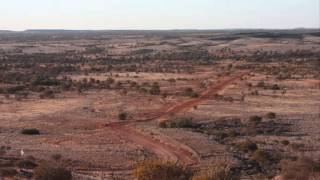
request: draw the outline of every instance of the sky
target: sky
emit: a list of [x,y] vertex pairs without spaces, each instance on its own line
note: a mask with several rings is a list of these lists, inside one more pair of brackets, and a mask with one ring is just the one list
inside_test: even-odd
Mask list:
[[130,29],[217,29],[250,28],[282,29],[291,28],[320,28],[320,0],[0,0],[1,4],[0,9],[0,29],[5,30],[48,29],[80,29],[85,30]]

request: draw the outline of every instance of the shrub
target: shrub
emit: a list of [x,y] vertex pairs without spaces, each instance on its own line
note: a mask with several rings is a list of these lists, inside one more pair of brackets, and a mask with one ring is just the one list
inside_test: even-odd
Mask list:
[[227,163],[223,162],[216,162],[210,167],[209,168],[209,169],[201,171],[195,175],[192,179],[193,180],[235,180],[239,179],[239,176],[232,171],[232,167]]
[[198,96],[200,95],[195,92],[194,91],[192,88],[186,88],[184,91],[184,95],[194,98],[200,97]]
[[121,112],[123,113],[119,113],[118,118],[120,120],[126,120],[127,118],[127,113]]
[[249,118],[249,122],[252,123],[257,124],[261,123],[262,119],[262,117],[258,116],[252,116]]
[[286,145],[286,146],[290,144],[291,143],[287,140],[283,140],[282,139],[281,144]]
[[256,150],[253,155],[253,159],[261,165],[265,165],[270,163],[271,159],[271,157],[270,155],[267,151],[263,150],[259,150],[261,149],[257,150]]
[[179,117],[181,118],[177,118],[170,121],[169,127],[174,128],[193,128],[197,127],[197,124],[194,123],[192,118],[190,117]]
[[167,128],[167,123],[165,121],[161,121],[159,124],[159,127],[162,128]]
[[189,179],[192,177],[192,173],[190,170],[183,167],[174,163],[169,162],[153,161],[147,161],[137,166],[134,172],[134,177],[139,180],[184,180]]
[[156,82],[154,83],[152,84],[154,85],[152,85],[150,90],[149,91],[151,95],[159,95],[161,91],[160,88],[159,84]]
[[270,112],[266,114],[266,117],[270,119],[272,119],[276,118],[276,114],[274,112]]
[[280,88],[278,84],[275,84],[271,86],[271,89],[274,90],[280,90]]
[[248,152],[253,152],[257,150],[258,148],[256,144],[256,143],[253,142],[249,140],[245,140],[247,141],[239,142],[241,143],[237,144],[238,149],[242,151],[247,153]]
[[34,176],[36,180],[71,180],[72,178],[72,176],[71,171],[68,170],[64,167],[58,164],[57,164],[50,162],[43,162],[35,169],[34,174]]
[[40,131],[37,129],[24,129],[20,132],[23,134],[28,135],[40,135]]
[[53,154],[51,157],[52,159],[57,161],[61,159],[62,157],[62,155],[60,154]]
[[51,99],[55,97],[54,92],[51,90],[47,90],[45,91],[38,96],[42,99],[49,98]]
[[181,118],[177,120],[177,124],[178,128],[193,128],[195,125],[193,122],[192,118],[191,118],[185,117],[187,118]]
[[37,165],[34,161],[30,160],[25,159],[27,160],[22,160],[18,161],[16,165],[20,168],[30,169],[34,169]]

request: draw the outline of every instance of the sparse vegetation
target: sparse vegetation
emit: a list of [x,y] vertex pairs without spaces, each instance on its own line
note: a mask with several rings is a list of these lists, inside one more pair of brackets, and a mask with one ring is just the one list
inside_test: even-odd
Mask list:
[[239,149],[240,150],[246,153],[251,152],[255,152],[258,148],[257,144],[249,140],[248,140],[241,142],[237,144],[237,146]]
[[[198,124],[194,123],[192,118],[190,117],[176,117],[172,119],[167,122],[162,122],[165,123],[165,127],[174,128],[194,128],[198,127]],[[161,125],[164,126],[164,124]]]
[[[319,179],[319,161],[316,156],[319,152],[318,102],[316,101],[319,96],[320,61],[319,34],[318,30],[261,30],[203,31],[104,31],[20,32],[0,33],[0,137],[3,141],[0,150],[0,177],[9,177],[13,179],[71,179],[71,168],[76,176],[109,176],[103,178],[111,178],[108,173],[96,173],[102,171],[114,170],[113,179],[128,179],[126,172],[135,165],[150,158],[166,159],[180,164],[158,161],[143,162],[136,168],[135,175],[136,179],[192,179],[196,180],[223,179],[271,179],[279,175],[284,179]],[[214,161],[219,157],[230,159],[232,163]],[[306,160],[298,158],[301,154],[311,157]],[[193,170],[185,168],[183,164],[192,164]],[[51,162],[42,162],[47,158]]]
[[258,116],[252,116],[249,118],[249,122],[252,123],[256,124],[256,125],[262,122],[262,117]]
[[134,172],[134,176],[139,180],[154,180],[158,179],[165,180],[181,180],[190,179],[192,176],[192,172],[189,170],[181,166],[174,163],[169,162],[153,161],[146,161],[148,162],[144,162],[137,167]]
[[271,155],[269,154],[270,153],[264,150],[259,149],[255,151],[253,155],[253,159],[260,164],[263,165],[269,164],[271,160]]
[[1,168],[0,171],[0,177],[9,178],[11,178],[18,174],[17,170],[13,168]]
[[43,162],[39,164],[39,166],[35,169],[34,174],[34,176],[36,180],[71,180],[72,178],[71,171],[68,170],[64,167],[62,165],[50,162]]
[[235,172],[234,171],[232,166],[225,162],[219,161],[215,163],[208,168],[208,169],[200,171],[199,173],[195,174],[195,176],[191,179],[194,180],[235,180],[240,179],[239,175]]
[[309,158],[304,157],[300,157],[298,160],[294,161],[288,161],[282,162],[282,175],[284,179],[289,180],[308,180],[314,178],[314,179],[318,179],[320,176],[320,170],[319,165],[320,163],[313,160]]

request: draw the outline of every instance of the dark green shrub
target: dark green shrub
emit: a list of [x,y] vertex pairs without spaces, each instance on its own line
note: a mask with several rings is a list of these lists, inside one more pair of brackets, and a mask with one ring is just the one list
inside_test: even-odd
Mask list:
[[118,118],[120,120],[126,120],[127,118],[127,113],[123,112],[121,113],[119,113]]
[[37,129],[24,129],[20,132],[23,134],[28,135],[40,135],[40,131]]
[[282,139],[281,144],[286,145],[286,146],[290,144],[291,143],[287,140],[283,140]]
[[266,114],[266,117],[270,119],[275,119],[276,118],[276,114],[274,112],[270,112]]
[[181,118],[176,118],[169,121],[169,125],[168,126],[172,128],[194,128],[198,126],[196,123],[194,123],[192,118],[190,117],[179,117]]

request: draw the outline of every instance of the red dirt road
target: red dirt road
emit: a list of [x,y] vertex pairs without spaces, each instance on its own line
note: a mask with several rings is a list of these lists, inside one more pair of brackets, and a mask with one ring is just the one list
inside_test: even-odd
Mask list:
[[227,86],[233,82],[248,74],[248,72],[242,72],[237,75],[233,77],[227,79],[214,86],[213,86],[204,92],[203,92],[199,98],[191,100],[185,102],[172,107],[165,113],[159,117],[157,119],[161,121],[165,121],[169,119],[170,117],[171,116],[178,113],[187,111],[195,106],[196,106],[209,99],[214,95],[218,93],[219,91],[224,89]]
[[128,141],[133,142],[142,146],[146,149],[156,154],[159,158],[170,161],[178,162],[188,166],[197,164],[200,159],[197,153],[190,148],[184,145],[174,141],[167,137],[159,137],[156,139],[149,135],[142,133],[130,126],[130,124],[134,124],[138,122],[143,122],[155,120],[161,121],[165,121],[169,119],[174,114],[187,111],[195,106],[196,106],[207,100],[214,95],[225,88],[233,82],[248,74],[248,72],[241,72],[235,76],[231,77],[208,89],[207,91],[203,92],[199,98],[187,101],[172,107],[167,111],[163,114],[159,116],[147,119],[128,122],[116,123],[112,123],[105,126],[109,128],[116,133],[120,134],[121,137]]

